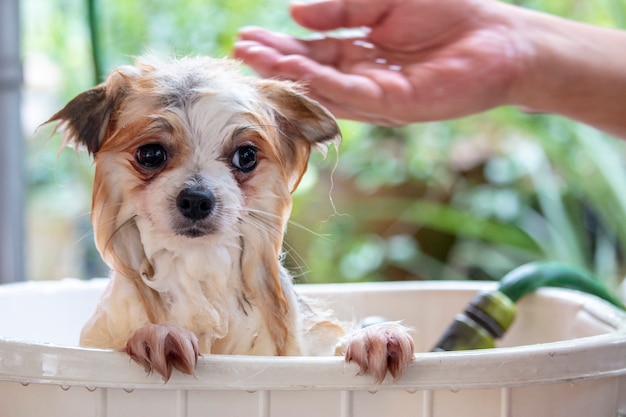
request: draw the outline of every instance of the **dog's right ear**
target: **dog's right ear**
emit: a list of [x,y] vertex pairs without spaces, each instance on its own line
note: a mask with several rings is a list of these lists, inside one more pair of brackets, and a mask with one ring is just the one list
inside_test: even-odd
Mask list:
[[106,82],[80,94],[73,99],[61,110],[52,116],[46,123],[57,121],[59,122],[55,130],[61,130],[63,139],[62,146],[72,145],[85,148],[94,156],[100,148],[115,111],[128,90],[129,78],[135,70],[133,67],[122,67],[111,73]]

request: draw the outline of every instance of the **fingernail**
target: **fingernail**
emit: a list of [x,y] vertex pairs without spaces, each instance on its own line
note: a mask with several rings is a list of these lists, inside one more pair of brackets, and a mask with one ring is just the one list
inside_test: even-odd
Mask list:
[[237,32],[240,33],[242,33],[254,31],[259,29],[259,27],[257,26],[243,26],[239,28],[238,28]]
[[292,0],[288,3],[291,5],[307,5],[311,4],[320,3],[328,1],[329,0]]

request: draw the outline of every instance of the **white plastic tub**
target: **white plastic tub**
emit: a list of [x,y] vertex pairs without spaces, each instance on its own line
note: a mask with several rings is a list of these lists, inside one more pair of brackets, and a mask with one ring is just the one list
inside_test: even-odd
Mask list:
[[[601,300],[572,291],[545,289],[518,302],[518,318],[497,349],[461,352],[419,353],[405,376],[395,384],[388,380],[376,387],[369,377],[356,376],[357,367],[345,364],[342,358],[205,356],[200,359],[195,377],[176,373],[166,385],[155,375],[148,376],[124,354],[110,351],[79,348],[76,343],[81,326],[91,313],[105,283],[102,279],[86,282],[67,280],[63,282],[18,284],[0,287],[0,417],[99,417],[112,416],[181,417],[324,416],[501,417],[614,417],[626,413],[626,315]],[[341,319],[358,319],[368,315],[382,315],[394,320],[401,319],[418,330],[415,335],[417,352],[428,352],[453,318],[479,290],[493,288],[493,284],[461,282],[411,282],[378,284],[342,284],[299,287],[301,292],[325,298]]]

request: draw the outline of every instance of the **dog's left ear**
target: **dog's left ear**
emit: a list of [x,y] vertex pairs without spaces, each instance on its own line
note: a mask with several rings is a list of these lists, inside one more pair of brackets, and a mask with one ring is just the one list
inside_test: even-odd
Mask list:
[[261,93],[268,99],[275,112],[275,117],[281,137],[279,148],[281,159],[285,163],[290,191],[294,191],[306,171],[311,149],[317,149],[325,155],[330,144],[338,145],[342,139],[339,127],[333,115],[325,108],[315,101],[307,97],[295,84],[291,83],[273,80],[262,80],[260,89]]

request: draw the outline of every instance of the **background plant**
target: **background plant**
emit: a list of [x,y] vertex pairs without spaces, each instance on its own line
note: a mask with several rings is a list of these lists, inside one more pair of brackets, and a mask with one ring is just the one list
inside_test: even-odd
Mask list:
[[[421,124],[394,129],[342,121],[344,140],[338,155],[314,161],[295,199],[294,217],[287,236],[288,263],[302,282],[416,279],[495,279],[519,264],[538,259],[560,260],[590,269],[614,288],[623,280],[626,239],[626,171],[624,167],[624,144],[592,129],[555,116],[525,114],[511,107],[450,122]],[[27,131],[31,131],[72,96],[100,81],[103,73],[146,52],[171,55],[204,54],[227,56],[238,27],[255,24],[293,33],[303,33],[289,20],[285,0],[152,1],[142,0],[27,0],[23,1],[25,61],[27,72]],[[94,249],[88,220],[91,166],[87,156],[66,151],[57,156],[58,138],[48,142],[44,133],[30,140],[29,238],[31,279],[57,278],[68,275],[88,277],[106,274]],[[626,0],[598,1],[532,0],[520,2],[524,6],[604,26],[626,28]]]

